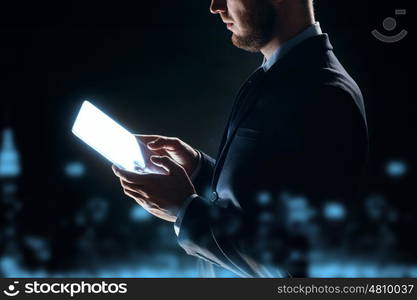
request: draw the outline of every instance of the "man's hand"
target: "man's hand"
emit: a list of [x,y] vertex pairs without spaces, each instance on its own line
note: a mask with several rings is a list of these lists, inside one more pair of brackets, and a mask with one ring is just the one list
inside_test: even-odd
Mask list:
[[113,171],[119,178],[125,194],[132,198],[145,209],[150,213],[160,218],[171,222],[175,222],[180,208],[187,198],[193,194],[195,194],[195,190],[186,172],[183,167],[171,158],[167,156],[152,156],[151,161],[156,165],[163,168],[167,171],[168,175],[154,174],[139,174],[122,170],[113,165]]
[[199,155],[197,151],[187,144],[179,139],[174,137],[168,137],[156,135],[135,135],[143,144],[147,145],[148,149],[154,153],[160,156],[167,156],[171,158],[181,166],[183,167],[186,172],[188,176],[190,176],[198,163]]

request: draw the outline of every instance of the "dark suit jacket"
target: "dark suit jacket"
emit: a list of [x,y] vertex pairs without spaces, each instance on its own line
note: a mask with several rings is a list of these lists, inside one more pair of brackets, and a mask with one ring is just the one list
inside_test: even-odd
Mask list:
[[282,271],[282,276],[292,275],[290,259],[292,249],[308,247],[307,234],[291,226],[286,199],[293,197],[303,197],[314,207],[320,208],[326,201],[335,199],[346,206],[348,212],[354,212],[357,202],[357,193],[363,168],[367,157],[367,127],[363,99],[359,88],[340,63],[334,54],[327,35],[323,34],[305,40],[283,57],[252,88],[248,82],[243,86],[238,98],[235,117],[230,120],[224,134],[216,161],[203,153],[202,169],[194,181],[198,196],[187,207],[181,223],[178,242],[187,253],[228,269],[241,276],[266,276],[264,266],[271,264]]

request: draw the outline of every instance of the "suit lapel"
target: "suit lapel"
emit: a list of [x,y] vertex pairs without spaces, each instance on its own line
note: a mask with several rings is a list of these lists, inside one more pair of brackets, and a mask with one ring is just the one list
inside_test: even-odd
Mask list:
[[[229,118],[228,125],[225,130],[217,158],[212,181],[212,190],[215,191],[216,185],[231,143],[233,140],[238,128],[248,115],[261,96],[262,92],[266,89],[261,88],[263,84],[275,84],[269,81],[268,77],[274,79],[274,82],[278,82],[280,76],[286,72],[287,68],[294,64],[302,65],[304,60],[310,56],[314,56],[314,52],[319,53],[319,54],[326,50],[332,50],[333,48],[329,41],[327,34],[323,34],[309,39],[301,43],[297,46],[289,53],[279,61],[274,64],[269,71],[267,71],[262,81],[257,84],[256,88],[251,89],[248,94],[243,93],[245,87],[249,78],[242,87],[238,94],[235,104],[237,104],[243,100],[248,99],[242,108],[238,113],[234,121],[231,116]],[[239,99],[243,96],[246,99]]]
[[240,88],[235,98],[231,113],[230,113],[228,121],[224,131],[218,151],[217,156],[218,160],[220,156],[228,138],[229,135],[230,137],[230,131],[232,127],[232,121],[236,111],[238,110],[238,106],[241,101],[242,93],[243,95],[246,88],[247,90],[248,84],[248,83],[252,77],[256,72],[256,71],[251,74],[251,75]]
[[[223,165],[224,160],[230,147],[230,145],[236,133],[237,129],[247,116],[257,102],[259,98],[261,93],[259,88],[262,84],[263,78],[256,85],[256,87],[250,89],[250,90],[245,96],[245,93],[242,93],[243,87],[239,93],[239,96],[236,103],[241,103],[242,107],[235,107],[236,113],[234,120],[232,121],[233,113],[230,118],[222,139],[221,146],[219,150],[218,159],[217,159],[213,177],[212,182],[212,189],[215,190],[215,186],[217,182],[221,168]],[[244,99],[240,99],[243,95]]]

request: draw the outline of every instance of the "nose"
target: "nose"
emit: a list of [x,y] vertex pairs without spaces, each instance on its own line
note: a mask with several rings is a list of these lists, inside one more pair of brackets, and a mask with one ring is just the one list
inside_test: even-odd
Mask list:
[[212,0],[211,3],[210,8],[210,12],[213,14],[225,13],[226,11],[227,6],[226,3],[227,0]]

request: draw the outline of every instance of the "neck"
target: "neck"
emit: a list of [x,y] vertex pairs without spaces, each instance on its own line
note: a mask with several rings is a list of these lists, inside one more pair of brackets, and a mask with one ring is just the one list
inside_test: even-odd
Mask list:
[[304,30],[309,26],[315,23],[313,12],[310,10],[305,16],[301,17],[290,17],[282,15],[277,18],[281,21],[276,23],[274,34],[270,42],[265,45],[260,51],[266,59],[269,59],[277,49],[281,47],[283,43],[289,40]]

